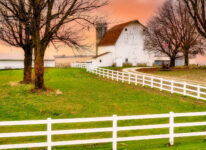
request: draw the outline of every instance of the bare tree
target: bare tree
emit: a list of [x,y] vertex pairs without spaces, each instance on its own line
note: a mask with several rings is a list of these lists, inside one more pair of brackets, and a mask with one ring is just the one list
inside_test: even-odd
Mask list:
[[178,58],[183,57],[179,54],[181,54],[180,47],[181,49],[181,43],[179,39],[178,30],[177,26],[176,25],[176,19],[174,10],[174,6],[172,1],[168,0],[164,4],[160,10],[159,9],[159,14],[152,19],[149,23],[148,26],[148,30],[146,31],[145,46],[147,50],[150,50],[155,52],[158,54],[162,54],[168,56],[170,59],[170,67],[174,67],[175,65],[175,60]]
[[[75,24],[84,27],[89,27],[90,24],[94,24],[94,19],[91,15],[92,11],[103,6],[107,4],[105,0],[30,0],[28,4],[32,6],[33,16],[31,19],[32,27],[32,36],[33,42],[35,46],[35,89],[45,89],[44,82],[44,55],[47,47],[54,39],[58,41],[66,41],[67,45],[78,48],[82,46],[78,38],[69,31],[73,31],[69,28]],[[68,29],[67,33],[63,34],[66,29]],[[81,30],[78,32],[82,32]]]
[[[80,35],[83,31],[83,30],[88,28],[95,23],[97,19],[96,19],[94,11],[95,10],[107,4],[107,0],[9,0],[7,1],[1,0],[2,1],[0,4],[4,6],[4,8],[11,12],[11,14],[21,22],[25,24],[29,24],[31,30],[32,42],[34,46],[35,64],[35,89],[45,89],[44,80],[44,58],[45,52],[49,44],[54,44],[58,42],[62,42],[67,45],[74,48],[82,48],[82,39]],[[27,13],[26,18],[20,14],[25,10],[24,14]],[[13,7],[6,7],[8,2]]]
[[[13,7],[8,3],[3,3],[6,5],[2,7],[0,7],[0,39],[2,42],[11,46],[22,48],[24,52],[24,75],[22,83],[31,83],[32,81],[32,48],[33,50],[32,43],[31,34],[29,25],[21,22],[12,15],[8,9],[5,9],[5,6],[7,6],[9,8]],[[21,15],[27,15],[22,13],[24,13],[23,11],[23,9]],[[2,1],[0,1],[0,6],[3,6],[1,5]]]
[[[196,55],[200,53],[202,54],[204,49],[203,47],[204,43],[204,40],[199,34],[196,30],[191,17],[189,14],[185,5],[182,1],[177,1],[167,0],[163,6],[160,10],[159,15],[153,19],[150,23],[149,28],[148,39],[146,40],[146,44],[150,46],[150,48],[150,49],[154,49],[160,51],[160,52],[165,54],[170,57],[171,61],[171,66],[173,66],[172,64],[174,60],[175,59],[184,56],[185,61],[185,65],[188,66],[189,64],[189,58]],[[156,44],[156,47],[152,48],[151,47],[151,46],[155,44]]]
[[198,54],[203,54],[204,52],[204,48],[205,44],[204,40],[197,31],[192,19],[192,18],[188,12],[186,7],[184,3],[181,1],[177,2],[176,3],[176,25],[178,29],[178,36],[181,43],[182,53],[183,51],[185,62],[185,66],[188,66],[189,64],[189,58],[194,56]]
[[187,9],[189,13],[193,19],[195,26],[200,34],[205,38],[206,38],[206,6],[205,8],[206,4],[206,1],[204,0],[183,0],[183,1],[186,5]]

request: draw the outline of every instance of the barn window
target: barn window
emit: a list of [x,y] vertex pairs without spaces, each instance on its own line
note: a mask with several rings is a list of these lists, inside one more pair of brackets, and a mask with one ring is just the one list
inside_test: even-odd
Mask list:
[[129,29],[125,28],[125,32],[126,31]]
[[100,64],[102,61],[103,60],[99,60]]
[[128,62],[129,61],[127,57],[125,60],[125,62]]

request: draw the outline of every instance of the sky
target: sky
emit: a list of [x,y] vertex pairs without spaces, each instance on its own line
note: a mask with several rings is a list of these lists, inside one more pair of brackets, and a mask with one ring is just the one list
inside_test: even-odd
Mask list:
[[[110,0],[108,5],[98,10],[98,14],[101,16],[106,16],[106,19],[110,21],[109,27],[113,26],[113,25],[121,23],[132,20],[138,19],[141,23],[146,24],[146,23],[155,13],[158,7],[162,4],[164,0]],[[0,59],[23,59],[23,52],[21,49],[8,46],[9,45],[5,46],[4,44],[0,44]],[[56,55],[73,55],[73,51],[69,48],[63,45],[57,50],[52,47],[50,47],[47,49],[45,57],[48,58],[52,58]],[[94,44],[95,42],[95,34],[94,30],[90,30],[90,33],[85,33],[89,40],[88,44]]]
[[[155,15],[159,7],[163,4],[165,0],[109,0],[109,4],[103,8],[99,9],[97,13],[101,16],[106,16],[106,18],[109,22],[109,27],[111,27],[117,24],[126,22],[131,20],[135,20],[138,19],[142,24],[146,25],[149,20],[150,19]],[[0,59],[22,59],[23,57],[23,51],[20,49],[15,48],[8,46],[7,46],[0,44]],[[63,45],[57,50],[52,47],[49,47],[46,52],[45,58],[49,58],[51,59],[55,57],[53,56],[60,55],[73,55],[73,51],[69,48]],[[89,44],[94,44],[95,42],[95,34],[94,30],[90,30],[90,32],[89,33],[85,33],[89,40]],[[205,59],[203,58],[198,58],[201,59]]]

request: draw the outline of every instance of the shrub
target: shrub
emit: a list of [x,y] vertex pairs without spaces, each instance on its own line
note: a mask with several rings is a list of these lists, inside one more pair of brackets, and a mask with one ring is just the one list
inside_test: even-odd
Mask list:
[[113,62],[112,67],[117,67],[116,63],[114,63]]
[[141,63],[143,64],[139,63],[138,62],[137,67],[148,67],[146,63]]
[[12,67],[5,67],[4,70],[12,70]]
[[201,66],[200,69],[206,69],[206,66]]
[[171,70],[169,64],[167,64],[163,62],[161,67],[161,71],[170,71]]
[[123,63],[123,67],[131,67],[134,66],[130,63]]
[[159,67],[157,64],[153,63],[152,67],[156,67],[155,68]]

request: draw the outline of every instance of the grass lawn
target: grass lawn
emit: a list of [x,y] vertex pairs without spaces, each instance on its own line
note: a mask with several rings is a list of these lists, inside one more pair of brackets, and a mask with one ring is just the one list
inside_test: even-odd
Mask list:
[[198,68],[184,69],[178,68],[180,69],[175,69],[171,71],[164,71],[148,69],[143,69],[139,71],[143,72],[156,75],[161,76],[162,76],[178,79],[190,81],[200,83],[198,84],[202,84],[206,85],[206,69],[204,68]]
[[[29,92],[33,85],[27,85],[27,86],[15,84],[22,79],[22,70],[4,71],[0,71],[0,121],[21,120],[44,119],[49,117],[54,118],[68,118],[112,116],[113,114],[122,115],[156,114],[163,113],[169,113],[170,111],[179,112],[193,112],[206,111],[206,102],[174,94],[174,95],[165,92],[161,92],[157,90],[143,87],[113,82],[109,80],[103,79],[91,74],[87,73],[83,70],[79,69],[47,69],[45,78],[47,87],[59,90],[64,94],[60,95],[50,92],[39,94],[29,93]],[[179,138],[175,139],[175,146],[171,147],[167,147],[168,139],[130,142],[122,142],[118,143],[118,150],[198,150],[206,150],[206,142],[203,137],[192,137],[190,138]],[[99,133],[97,134],[71,135],[61,136],[54,136],[53,141],[101,138],[106,138],[111,137],[112,133]],[[105,127],[109,127],[113,124],[110,122],[105,122],[101,123],[93,123],[87,124],[83,123],[79,124],[72,124],[54,125],[52,129],[75,129],[82,128]],[[98,144],[94,145],[84,145],[68,147],[56,147],[57,150],[111,150],[112,148],[111,144]],[[27,137],[25,138],[0,138],[0,144],[19,143],[42,142],[46,141],[46,137]],[[0,127],[0,133],[12,132],[45,130],[46,126],[38,125],[40,126],[26,126]],[[119,132],[118,137],[145,135],[160,134],[168,133],[168,129],[157,129],[153,130],[144,130],[125,132]],[[152,120],[122,121],[117,124],[120,126],[151,124],[159,124],[168,123],[168,119],[156,119]],[[206,131],[206,126],[201,127],[179,128],[174,130],[178,133],[185,132]],[[197,118],[179,118],[174,121],[178,122],[206,121],[206,117],[201,117]]]

